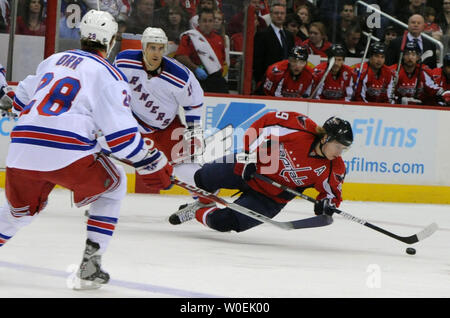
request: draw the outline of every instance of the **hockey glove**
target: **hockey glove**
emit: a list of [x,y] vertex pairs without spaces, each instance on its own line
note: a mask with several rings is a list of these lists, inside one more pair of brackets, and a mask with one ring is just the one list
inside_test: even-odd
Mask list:
[[200,126],[192,123],[188,123],[188,126],[184,132],[183,135],[185,154],[192,157],[202,156],[204,151],[204,147],[203,130]]
[[207,79],[208,75],[206,71],[201,67],[197,67],[194,72],[196,76],[199,80],[203,80],[202,81]]
[[239,164],[240,163],[244,165],[241,176],[244,181],[248,181],[252,179],[257,170],[256,161],[256,153],[250,153],[252,154],[245,153],[241,153],[236,155],[236,160]]
[[325,198],[317,202],[316,200],[316,202],[314,206],[314,211],[316,215],[321,215],[325,214],[331,216],[332,216],[336,208],[329,198]]
[[169,189],[172,184],[172,178],[173,168],[168,161],[164,153],[155,148],[150,150],[144,159],[140,161],[133,164],[136,169],[137,173],[142,176],[142,180],[149,190],[158,191],[164,189]]
[[438,103],[443,106],[450,106],[450,91],[447,90],[447,91],[442,92],[441,94],[437,95],[439,101]]
[[4,86],[0,88],[0,109],[2,117],[6,116],[11,117],[15,117],[15,114],[11,112],[12,106],[13,106],[14,92],[11,87],[6,86]]

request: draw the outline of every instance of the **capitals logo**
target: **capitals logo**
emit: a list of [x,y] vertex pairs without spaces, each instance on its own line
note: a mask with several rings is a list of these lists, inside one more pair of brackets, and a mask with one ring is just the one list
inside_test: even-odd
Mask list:
[[305,184],[303,181],[309,177],[305,176],[298,176],[297,172],[309,171],[313,169],[310,167],[302,167],[296,168],[292,160],[282,144],[280,144],[280,160],[284,167],[279,173],[279,174],[286,182],[290,182],[291,179],[297,186],[301,186]]

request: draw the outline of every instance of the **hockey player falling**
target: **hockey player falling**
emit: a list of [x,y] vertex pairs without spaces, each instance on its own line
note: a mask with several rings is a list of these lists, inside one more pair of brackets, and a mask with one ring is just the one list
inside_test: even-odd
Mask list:
[[[174,166],[174,174],[182,181],[192,184],[195,171],[199,169],[200,165],[191,161],[190,154],[201,153],[203,136],[201,125],[201,118],[203,102],[203,91],[196,77],[188,68],[171,58],[164,56],[168,41],[165,33],[162,29],[149,27],[144,31],[141,41],[143,50],[126,50],[119,53],[114,64],[127,76],[132,96],[130,104],[132,112],[138,122],[141,133],[146,137],[154,141],[157,148],[164,152],[168,159],[176,163],[182,162]],[[178,113],[181,106],[184,111],[184,118],[187,128],[183,125]],[[136,190],[146,190],[142,186],[141,177],[137,176]],[[184,145],[182,140],[186,140]]]
[[[246,162],[220,163],[216,162],[205,164],[194,176],[196,186],[209,192],[217,192],[220,188],[231,189],[239,189],[242,193],[235,203],[270,218],[275,217],[294,196],[266,182],[254,177],[254,172],[262,174],[281,184],[301,192],[307,188],[313,187],[319,192],[314,209],[316,216],[305,220],[305,227],[325,226],[331,224],[333,211],[342,201],[342,186],[345,175],[345,165],[341,157],[342,152],[349,148],[354,140],[350,123],[336,117],[329,118],[321,128],[307,116],[293,112],[270,112],[254,122],[246,132],[244,139],[244,146]],[[204,225],[221,232],[232,231],[241,232],[261,224],[259,221],[239,213],[229,208],[220,209],[213,203],[201,197],[198,201],[183,206],[168,219],[171,224],[179,224],[195,218]],[[257,155],[256,163],[249,159]],[[267,152],[267,156],[261,155]],[[269,156],[272,160],[268,161]]]
[[116,157],[127,159],[142,177],[145,184],[161,189],[170,186],[172,169],[164,154],[156,149],[147,149],[129,107],[130,91],[122,73],[105,59],[113,45],[118,26],[110,13],[91,10],[82,18],[80,26],[81,40],[81,50],[73,50],[54,54],[39,64],[35,75],[30,75],[17,86],[13,107],[21,116],[11,134],[11,142],[6,162],[6,191],[7,203],[0,210],[0,246],[4,245],[24,226],[33,221],[46,206],[49,194],[57,183],[73,192],[75,204],[79,207],[90,203],[90,215],[87,221],[87,238],[85,250],[74,287],[79,289],[97,288],[109,281],[109,274],[101,268],[101,256],[106,250],[118,221],[120,206],[126,192],[126,176],[122,167],[116,165],[108,158],[100,153],[101,148],[96,139],[96,129],[101,129],[109,146]]

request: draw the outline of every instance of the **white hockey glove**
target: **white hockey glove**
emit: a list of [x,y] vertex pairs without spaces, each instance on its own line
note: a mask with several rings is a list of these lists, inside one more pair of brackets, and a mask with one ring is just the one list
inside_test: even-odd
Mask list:
[[184,148],[184,152],[187,156],[191,156],[191,158],[200,157],[204,154],[204,145],[203,130],[200,125],[197,125],[189,123],[183,134]]
[[412,97],[402,97],[401,100],[401,104],[406,105],[413,103],[416,104],[422,104],[422,101],[418,99],[416,99]]
[[13,118],[17,116],[16,114],[11,111],[13,104],[14,93],[13,89],[7,86],[4,86],[0,88],[0,109],[2,117],[9,116],[7,117]]

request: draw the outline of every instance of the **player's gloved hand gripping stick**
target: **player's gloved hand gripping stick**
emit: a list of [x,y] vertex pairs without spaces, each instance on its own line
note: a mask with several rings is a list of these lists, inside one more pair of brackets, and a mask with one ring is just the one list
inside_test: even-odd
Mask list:
[[[341,210],[334,208],[333,212],[338,214],[347,219],[361,224],[374,230],[398,240],[408,244],[413,244],[426,238],[432,235],[438,228],[437,224],[433,223],[424,228],[421,232],[410,236],[405,237],[399,236],[386,230],[374,225],[363,219],[361,219]],[[263,175],[256,173],[253,176],[268,183],[283,190],[316,204],[319,202],[315,199],[288,187],[280,184]]]

